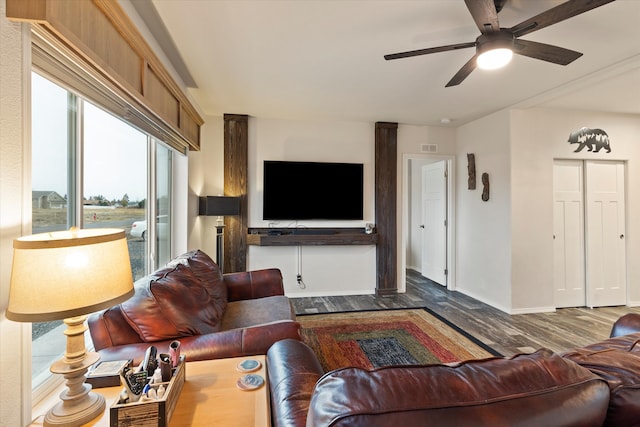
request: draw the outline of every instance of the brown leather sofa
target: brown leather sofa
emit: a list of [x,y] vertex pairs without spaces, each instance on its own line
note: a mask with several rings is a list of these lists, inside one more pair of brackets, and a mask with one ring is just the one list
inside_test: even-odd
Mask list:
[[345,368],[324,373],[312,350],[302,342],[291,340],[278,341],[267,352],[267,361],[273,426],[368,426],[436,426],[583,427],[592,426],[623,427],[640,426],[640,343],[640,315],[627,315],[618,320],[612,329],[612,339],[558,355],[545,348],[531,354],[522,354],[509,358],[493,358],[468,361],[450,365],[397,366],[368,370],[356,368]]
[[154,345],[159,353],[168,353],[169,344],[174,340],[179,340],[181,352],[190,361],[265,354],[274,342],[287,338],[301,340],[300,328],[289,300],[284,294],[282,277],[279,269],[268,269],[248,272],[221,274],[219,267],[208,255],[198,249],[179,256],[157,271],[135,282],[135,295],[128,300],[118,305],[90,316],[88,322],[93,344],[103,360],[120,360],[133,359],[137,365],[150,345]]

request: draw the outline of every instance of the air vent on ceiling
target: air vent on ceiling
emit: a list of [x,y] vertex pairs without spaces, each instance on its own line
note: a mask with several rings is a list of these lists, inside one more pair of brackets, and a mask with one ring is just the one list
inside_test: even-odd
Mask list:
[[426,153],[437,153],[438,151],[438,145],[436,144],[421,144],[421,152]]

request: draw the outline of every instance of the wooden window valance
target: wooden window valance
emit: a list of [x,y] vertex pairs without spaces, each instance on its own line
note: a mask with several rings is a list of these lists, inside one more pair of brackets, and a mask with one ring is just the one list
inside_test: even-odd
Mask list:
[[[36,35],[34,45],[41,49],[34,49],[34,64],[93,99],[127,120],[182,152],[200,149],[200,130],[203,120],[121,7],[114,0],[6,0],[7,19],[31,23]],[[67,71],[59,68],[42,53],[51,48],[59,52],[56,59]],[[71,74],[89,76],[83,79],[73,78]],[[73,73],[66,73],[69,68]]]

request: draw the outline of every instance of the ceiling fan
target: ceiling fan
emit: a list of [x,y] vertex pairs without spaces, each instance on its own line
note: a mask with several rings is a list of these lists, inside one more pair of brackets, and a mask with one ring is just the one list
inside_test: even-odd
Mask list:
[[476,53],[454,76],[446,85],[446,87],[458,85],[478,66],[483,66],[477,62],[486,58],[483,54],[492,55],[501,54],[506,55],[504,66],[514,53],[561,65],[567,65],[579,58],[582,53],[556,46],[520,39],[520,37],[609,3],[616,0],[570,0],[522,22],[510,28],[500,28],[498,14],[507,0],[465,0],[466,5],[481,33],[474,42],[461,43],[430,48],[409,51],[385,55],[385,60],[390,60],[461,49],[475,47]]

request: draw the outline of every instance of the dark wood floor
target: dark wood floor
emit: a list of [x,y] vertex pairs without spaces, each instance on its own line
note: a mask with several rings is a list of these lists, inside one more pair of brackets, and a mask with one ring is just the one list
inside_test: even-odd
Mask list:
[[573,308],[559,309],[553,313],[528,314],[510,315],[458,292],[453,292],[424,278],[418,272],[407,270],[407,293],[389,297],[377,297],[373,295],[291,298],[296,314],[303,314],[400,308],[427,307],[506,356],[524,352],[530,352],[543,347],[559,352],[607,338],[614,321],[623,314],[630,312],[640,313],[640,308],[620,307],[590,308]]

